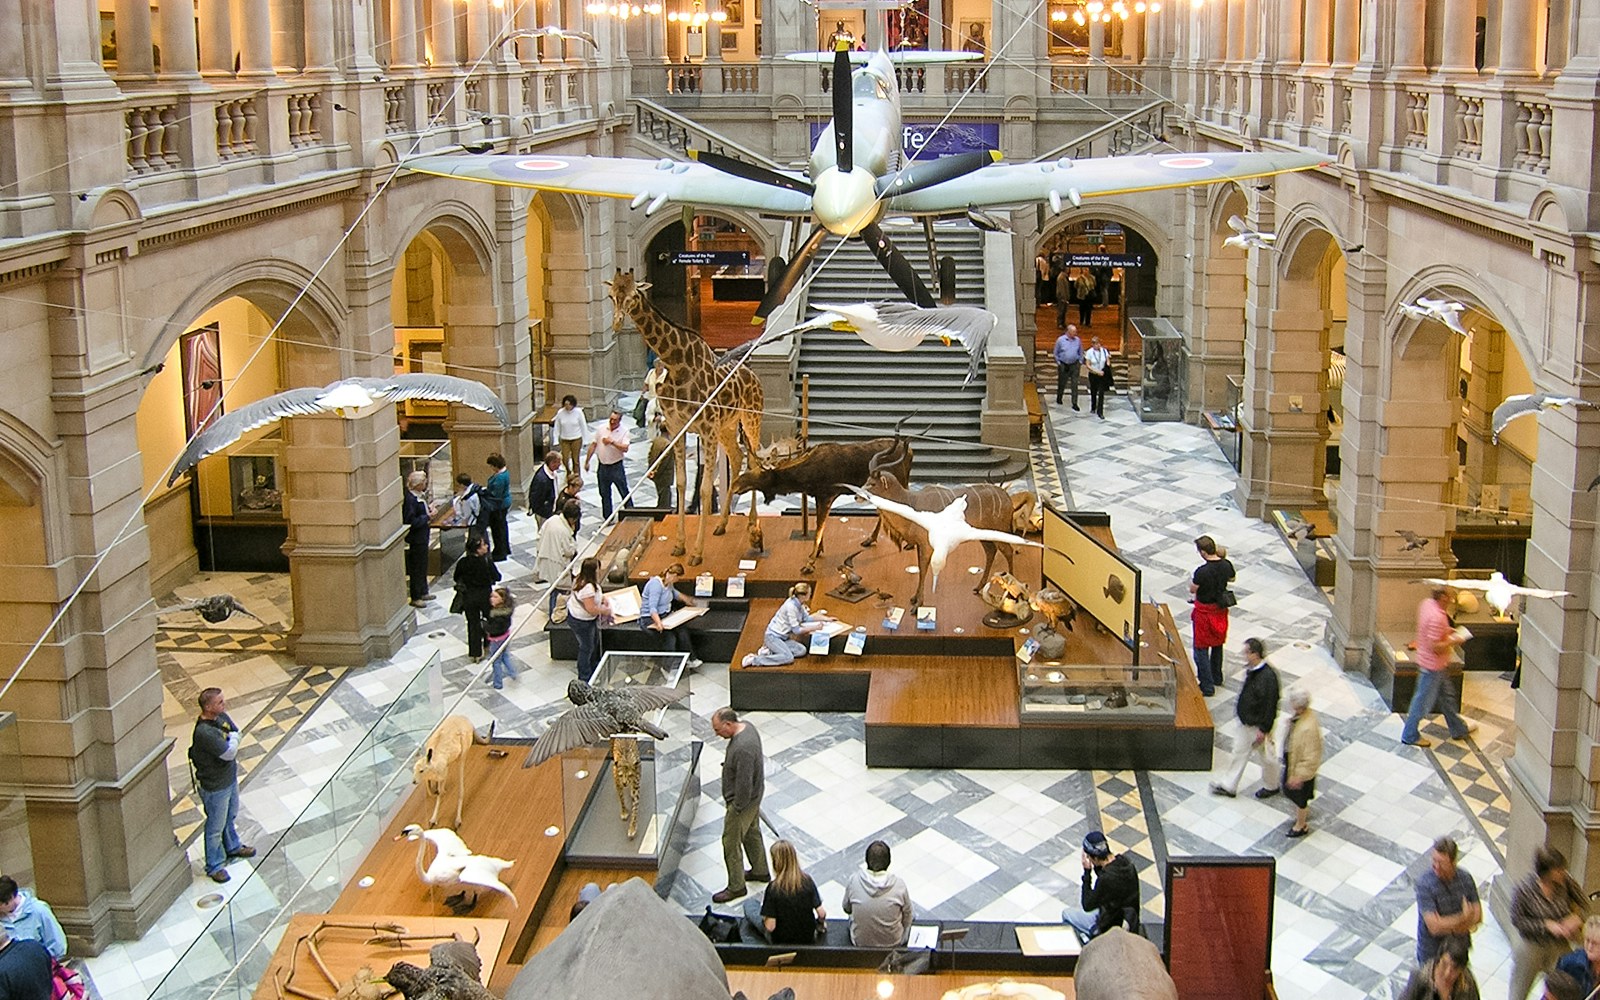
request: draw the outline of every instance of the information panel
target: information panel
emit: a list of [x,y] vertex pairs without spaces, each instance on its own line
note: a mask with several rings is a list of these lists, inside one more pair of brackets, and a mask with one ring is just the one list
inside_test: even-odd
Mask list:
[[1224,857],[1169,857],[1165,880],[1166,919],[1164,952],[1181,1000],[1265,1000],[1271,947],[1276,860],[1269,856]]

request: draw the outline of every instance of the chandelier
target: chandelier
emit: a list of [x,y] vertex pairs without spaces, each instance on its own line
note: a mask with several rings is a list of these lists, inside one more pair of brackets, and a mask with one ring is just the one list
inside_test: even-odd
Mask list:
[[721,23],[727,21],[727,13],[720,9],[709,12],[705,10],[704,0],[693,0],[692,8],[687,11],[669,10],[665,18],[670,22],[682,23],[694,27],[703,26],[709,22]]
[[1130,4],[1122,0],[1113,0],[1109,3],[1098,0],[1080,0],[1070,6],[1058,6],[1051,9],[1050,18],[1053,22],[1062,23],[1070,20],[1082,27],[1093,21],[1109,23],[1115,19],[1126,20],[1132,14],[1157,13],[1163,8],[1159,0],[1135,0]]

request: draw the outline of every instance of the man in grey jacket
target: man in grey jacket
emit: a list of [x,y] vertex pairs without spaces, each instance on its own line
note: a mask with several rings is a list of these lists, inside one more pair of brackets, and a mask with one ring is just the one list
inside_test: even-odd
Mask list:
[[241,730],[226,713],[226,703],[221,689],[212,687],[201,691],[198,700],[200,714],[195,725],[189,755],[205,816],[204,837],[205,863],[208,877],[219,883],[228,882],[230,877],[225,865],[229,859],[254,857],[256,850],[242,843],[235,825],[239,801],[237,755]]
[[[758,732],[750,723],[741,720],[732,707],[722,707],[712,714],[712,728],[716,735],[728,741],[721,777],[721,792],[726,806],[722,842],[728,877],[727,887],[712,895],[713,903],[722,904],[745,895],[747,881],[770,882],[770,870],[760,828],[760,807],[764,791],[764,757]],[[748,857],[752,869],[743,868],[743,857]]]
[[878,839],[867,846],[864,865],[848,878],[844,892],[843,909],[851,917],[850,930],[852,944],[867,947],[889,948],[903,946],[909,938],[914,912],[908,890],[903,880],[888,871],[891,860],[890,847]]

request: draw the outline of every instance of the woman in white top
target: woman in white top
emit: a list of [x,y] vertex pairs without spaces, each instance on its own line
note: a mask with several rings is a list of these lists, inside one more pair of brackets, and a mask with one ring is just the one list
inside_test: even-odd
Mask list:
[[807,655],[809,647],[805,642],[797,641],[799,637],[807,637],[825,626],[831,618],[826,611],[809,609],[805,602],[811,595],[810,584],[802,581],[791,588],[789,596],[770,620],[764,635],[764,646],[756,653],[747,655],[743,661],[744,667],[782,665],[792,663],[797,657]]
[[599,617],[609,610],[607,602],[600,592],[597,583],[599,560],[593,556],[583,560],[576,575],[573,592],[567,599],[567,620],[578,644],[577,669],[579,678],[587,683],[591,680],[602,654]]
[[568,394],[562,397],[562,403],[551,423],[554,435],[557,440],[562,458],[562,463],[574,476],[579,474],[581,454],[587,427],[587,420],[574,395]]
[[1085,353],[1084,361],[1088,372],[1088,381],[1090,393],[1091,412],[1103,419],[1105,398],[1112,381],[1109,350],[1102,346],[1099,336],[1093,336],[1091,340],[1091,346]]

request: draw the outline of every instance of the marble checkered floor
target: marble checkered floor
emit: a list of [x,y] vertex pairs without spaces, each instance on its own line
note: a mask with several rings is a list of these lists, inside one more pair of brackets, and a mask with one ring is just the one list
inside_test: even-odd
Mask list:
[[[873,838],[888,839],[919,910],[934,918],[1050,922],[1078,897],[1078,842],[1089,829],[1100,829],[1140,867],[1146,919],[1160,919],[1160,868],[1170,856],[1263,852],[1278,858],[1273,967],[1280,997],[1391,997],[1408,969],[1416,918],[1410,891],[1432,837],[1451,833],[1463,844],[1465,866],[1484,886],[1503,869],[1497,834],[1465,805],[1489,797],[1510,705],[1493,686],[1480,693],[1494,710],[1472,710],[1485,726],[1468,747],[1437,743],[1434,755],[1398,745],[1399,723],[1363,678],[1342,673],[1319,647],[1329,610],[1271,527],[1245,518],[1231,504],[1234,475],[1203,431],[1177,424],[1142,425],[1120,395],[1109,400],[1105,422],[1046,402],[1050,426],[1032,461],[1042,492],[1064,492],[1076,509],[1111,511],[1118,542],[1146,568],[1145,592],[1174,606],[1182,628],[1193,536],[1209,531],[1227,546],[1240,571],[1233,637],[1265,636],[1286,682],[1308,686],[1329,740],[1309,838],[1287,840],[1290,808],[1283,800],[1220,800],[1208,794],[1206,773],[867,769],[864,763],[864,720],[856,714],[752,713],[769,757],[767,813],[816,879],[829,909],[837,913],[843,882]],[[512,517],[513,558],[500,565],[522,604],[514,654],[523,674],[496,692],[466,657],[462,620],[448,614],[448,579],[435,582],[436,603],[420,610],[418,635],[392,660],[334,676],[250,769],[244,782],[241,828],[246,840],[269,848],[296,818],[315,828],[327,819],[307,805],[378,717],[436,656],[438,668],[411,689],[425,692],[434,715],[457,710],[508,735],[533,735],[557,711],[572,665],[549,660],[532,603],[531,560],[536,531],[518,511]],[[141,941],[118,944],[86,963],[99,997],[150,997],[186,952],[220,962],[277,943],[265,930],[278,909],[324,909],[339,889],[319,873],[327,852],[300,841],[264,861],[234,863],[227,886],[197,880]],[[719,836],[721,743],[710,732],[708,713],[727,699],[727,666],[709,663],[692,681],[693,737],[707,741],[701,798],[673,898],[688,912],[699,912],[723,881]],[[280,656],[276,681],[262,663],[247,716],[263,727],[287,712],[301,679]],[[1492,922],[1478,933],[1472,958],[1486,997],[1503,996],[1509,963],[1505,936]],[[198,691],[213,660],[176,661]],[[234,903],[224,919],[200,905],[218,889]],[[1219,719],[1231,712],[1236,679],[1210,702]],[[584,493],[586,533],[600,522],[592,484]],[[197,995],[178,973],[158,995]],[[169,681],[169,698],[193,704],[186,685]],[[1253,767],[1241,791],[1256,788]],[[1230,676],[1240,667],[1230,650]]]

